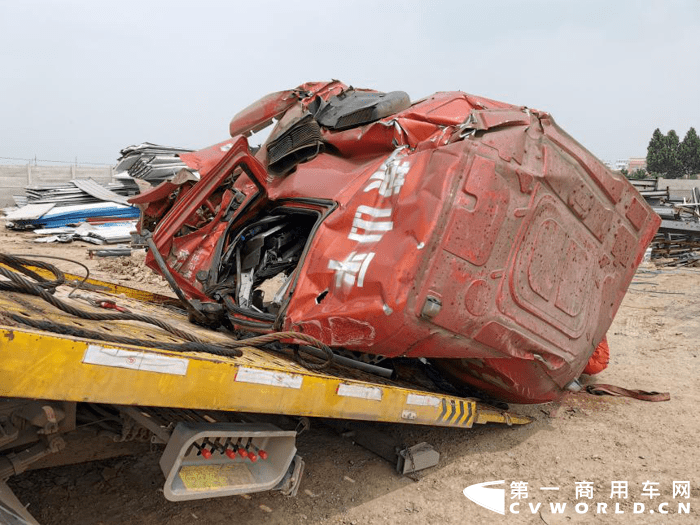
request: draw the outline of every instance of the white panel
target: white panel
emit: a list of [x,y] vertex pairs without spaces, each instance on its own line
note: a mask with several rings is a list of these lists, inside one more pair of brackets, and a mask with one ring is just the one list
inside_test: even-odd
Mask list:
[[234,380],[238,382],[243,382],[298,389],[302,387],[303,376],[278,372],[240,367]]
[[89,345],[84,355],[82,362],[88,364],[129,369],[175,375],[186,375],[189,362],[189,359],[171,357],[144,352],[127,350],[115,348],[107,348],[97,345]]
[[381,401],[382,397],[382,389],[377,387],[368,387],[360,385],[348,384],[340,384],[337,391],[337,395],[347,397],[352,397],[373,400]]
[[431,406],[435,407],[440,405],[440,398],[432,396],[413,394],[407,394],[406,404],[410,405],[425,406]]

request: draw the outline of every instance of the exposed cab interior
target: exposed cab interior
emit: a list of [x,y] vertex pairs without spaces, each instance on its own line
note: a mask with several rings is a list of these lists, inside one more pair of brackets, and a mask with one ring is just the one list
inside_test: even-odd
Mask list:
[[261,321],[274,321],[285,300],[289,296],[297,267],[301,260],[306,247],[321,217],[319,210],[280,205],[264,208],[254,219],[239,227],[232,227],[229,234],[230,241],[220,259],[217,283],[206,291],[207,295],[223,299],[228,310]]

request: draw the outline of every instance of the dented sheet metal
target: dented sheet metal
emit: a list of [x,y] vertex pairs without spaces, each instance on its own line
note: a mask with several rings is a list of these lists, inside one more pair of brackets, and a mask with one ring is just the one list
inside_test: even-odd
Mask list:
[[[275,118],[279,122],[261,148],[252,150],[241,134],[208,149],[180,156],[202,178],[155,189],[139,197],[142,229],[149,229],[176,282],[215,325],[253,331],[295,330],[314,336],[335,349],[391,357],[428,358],[455,382],[465,383],[506,401],[541,402],[556,398],[581,371],[608,328],[646,248],[658,227],[659,218],[625,179],[614,174],[557,126],[549,114],[459,92],[438,93],[407,106],[403,94],[356,90],[337,82],[308,84],[263,98],[233,119],[232,132],[249,133]],[[158,270],[151,254],[146,263]]]

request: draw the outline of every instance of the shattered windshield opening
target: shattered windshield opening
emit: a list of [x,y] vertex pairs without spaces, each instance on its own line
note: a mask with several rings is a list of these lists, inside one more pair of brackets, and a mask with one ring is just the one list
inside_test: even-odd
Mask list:
[[274,321],[288,292],[305,247],[318,220],[320,215],[317,211],[294,208],[276,207],[264,210],[254,219],[231,234],[232,240],[222,257],[219,267],[219,278],[217,284],[206,291],[207,295],[233,298],[234,308],[230,300],[226,302],[231,310],[262,321]]

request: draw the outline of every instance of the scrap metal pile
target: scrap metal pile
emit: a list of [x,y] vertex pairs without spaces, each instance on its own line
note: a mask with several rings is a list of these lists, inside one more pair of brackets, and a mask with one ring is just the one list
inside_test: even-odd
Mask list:
[[697,186],[685,191],[670,191],[668,187],[659,190],[658,179],[630,180],[662,220],[658,232],[651,242],[651,257],[656,266],[685,267],[700,267],[700,181],[697,181]]
[[[54,203],[60,205],[67,205],[84,204],[100,202],[106,193],[102,192],[101,188],[106,188],[112,194],[125,197],[139,193],[139,188],[130,176],[115,175],[114,181],[103,186],[89,179],[75,179],[65,183],[25,187],[25,196],[12,196],[18,208],[28,204],[37,204]],[[126,204],[126,199],[114,198],[111,194],[109,200]],[[100,192],[96,196],[95,191]]]
[[131,183],[119,177],[116,182],[103,186],[90,179],[80,180],[72,180],[65,184],[29,187],[26,191],[26,200],[20,199],[18,207],[5,210],[6,226],[11,229],[32,230],[37,236],[36,242],[71,242],[74,238],[97,244],[109,244],[131,241],[131,236],[127,233],[135,228],[135,220],[139,215],[138,209],[129,204],[128,197],[137,193],[138,189],[130,178]]
[[33,231],[37,236],[35,242],[47,243],[54,242],[64,243],[79,240],[95,244],[131,243],[139,210],[128,202],[128,197],[139,193],[140,187],[134,179],[142,179],[141,187],[148,188],[165,180],[169,180],[187,165],[179,159],[178,154],[192,151],[188,149],[143,143],[137,146],[130,146],[123,149],[112,182],[102,185],[90,179],[74,179],[65,183],[29,186],[25,190],[25,195],[13,197],[17,206],[4,210],[7,228]]
[[182,148],[162,146],[149,143],[143,143],[139,145],[130,146],[121,150],[116,169],[117,173],[127,173],[131,177],[144,180],[154,184],[157,184],[165,180],[169,180],[187,165],[179,159],[179,154],[191,152],[193,150]]
[[[336,81],[304,84],[295,89],[270,94],[236,115],[230,125],[231,139],[201,151],[178,154],[189,170],[130,200],[141,207],[140,232],[151,239],[147,264],[170,280],[197,322],[240,332],[267,333],[290,330],[315,337],[342,355],[373,362],[397,357],[426,359],[455,385],[471,387],[501,400],[532,403],[553,400],[580,374],[607,330],[661,220],[625,178],[614,174],[555,124],[550,114],[459,92],[442,92],[412,103],[406,93],[355,89]],[[268,139],[258,148],[250,148],[246,137],[272,124]]]

